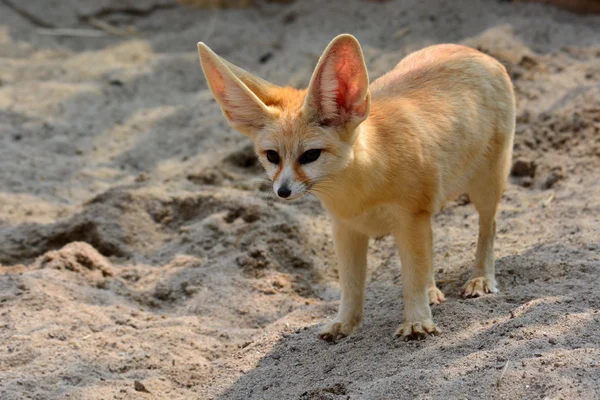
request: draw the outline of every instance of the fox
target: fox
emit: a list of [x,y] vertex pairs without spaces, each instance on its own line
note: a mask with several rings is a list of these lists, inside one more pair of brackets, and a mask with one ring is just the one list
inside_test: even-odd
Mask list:
[[432,45],[407,55],[394,68],[371,83],[360,44],[352,34],[341,34],[332,40],[321,55],[306,90],[272,84],[221,58],[202,42],[198,43],[200,63],[210,89],[230,127],[251,138],[257,156],[273,186],[276,196],[288,202],[310,193],[317,197],[330,217],[341,293],[337,316],[320,328],[319,338],[333,342],[354,333],[362,324],[369,238],[392,235],[400,255],[404,319],[395,332],[395,336],[407,340],[419,340],[441,333],[433,321],[430,307],[446,300],[436,285],[432,263],[432,217],[450,201],[466,193],[479,215],[479,231],[472,275],[462,288],[462,297],[470,298],[498,292],[495,276],[494,246],[496,231],[496,216],[509,174],[516,121],[513,85],[505,67],[498,60],[475,49],[456,44]]

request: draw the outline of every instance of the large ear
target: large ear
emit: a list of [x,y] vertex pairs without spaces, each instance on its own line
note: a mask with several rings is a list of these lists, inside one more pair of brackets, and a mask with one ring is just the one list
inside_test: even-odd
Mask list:
[[272,85],[229,63],[215,54],[210,48],[200,41],[198,47],[201,64],[211,92],[221,107],[222,111],[230,126],[244,134],[251,136],[278,116],[278,111],[266,105],[259,97],[265,98]]
[[354,36],[347,34],[342,34],[333,39],[320,58],[310,81],[308,92],[303,106],[310,118],[316,119],[323,125],[343,127],[356,127],[368,116],[370,108],[369,78],[360,45]]
[[268,104],[274,93],[278,91],[281,87],[264,80],[237,66],[233,64],[221,57],[217,56],[229,69],[232,73],[246,85],[263,103]]

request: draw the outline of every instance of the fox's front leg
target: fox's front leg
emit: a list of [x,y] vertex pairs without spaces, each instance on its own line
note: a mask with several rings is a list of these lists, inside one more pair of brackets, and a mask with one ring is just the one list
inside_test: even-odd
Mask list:
[[408,340],[425,338],[429,334],[433,335],[440,333],[433,322],[429,302],[429,297],[428,293],[431,282],[432,272],[432,244],[431,215],[427,213],[422,213],[417,215],[411,214],[407,215],[400,221],[398,229],[394,233],[401,260],[403,287],[404,311],[404,321],[397,330],[396,335]]
[[364,286],[365,286],[368,242],[368,237],[352,230],[338,222],[333,222],[333,231],[334,245],[338,260],[338,267],[341,290],[341,299],[337,317],[322,328],[319,336],[326,341],[332,341],[350,335],[360,326],[363,316]]

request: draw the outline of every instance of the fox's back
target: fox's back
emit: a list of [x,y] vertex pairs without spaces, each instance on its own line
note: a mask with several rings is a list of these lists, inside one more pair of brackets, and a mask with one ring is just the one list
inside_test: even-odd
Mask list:
[[374,103],[400,100],[409,106],[413,106],[426,116],[430,114],[441,116],[445,115],[464,116],[466,120],[475,118],[474,113],[497,114],[488,116],[500,122],[500,120],[510,121],[513,117],[512,112],[515,106],[512,84],[504,66],[495,59],[476,50],[465,46],[449,44],[431,46],[410,54],[398,63],[395,68],[372,83],[370,87]]
[[370,87],[373,97],[388,96],[414,97],[425,92],[436,92],[441,94],[445,92],[449,94],[468,91],[478,92],[483,95],[496,91],[512,96],[512,85],[504,66],[495,59],[477,50],[464,46],[452,44],[443,44],[428,47],[410,54],[400,61],[395,68],[373,82]]

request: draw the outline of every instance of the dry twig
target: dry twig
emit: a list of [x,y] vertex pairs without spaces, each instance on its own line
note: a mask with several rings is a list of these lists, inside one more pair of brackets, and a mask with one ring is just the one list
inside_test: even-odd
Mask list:
[[100,30],[90,29],[82,29],[60,28],[54,29],[38,29],[37,33],[48,36],[60,36],[83,37],[107,37],[106,33]]
[[499,378],[498,378],[496,386],[499,388],[501,384],[501,382],[508,368],[508,367],[510,360],[507,360]]

